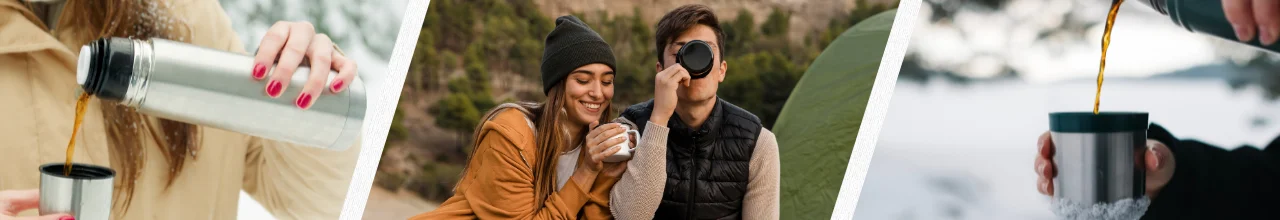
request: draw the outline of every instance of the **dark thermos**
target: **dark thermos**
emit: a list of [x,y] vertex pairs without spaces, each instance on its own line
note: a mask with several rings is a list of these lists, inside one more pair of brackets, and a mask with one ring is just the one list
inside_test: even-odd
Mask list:
[[[1239,42],[1232,25],[1227,19],[1220,0],[1141,0],[1139,1],[1153,8],[1157,11],[1170,17],[1174,23],[1193,32],[1207,34],[1235,42]],[[1274,44],[1267,46],[1262,45],[1259,38],[1255,37],[1253,41],[1243,43],[1275,53],[1280,53],[1280,43]]]

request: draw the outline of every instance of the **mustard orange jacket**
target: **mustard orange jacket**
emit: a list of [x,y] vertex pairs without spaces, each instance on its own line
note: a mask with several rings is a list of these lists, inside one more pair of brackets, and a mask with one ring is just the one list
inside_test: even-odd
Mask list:
[[617,180],[616,176],[599,175],[593,186],[581,186],[570,180],[558,191],[548,196],[541,209],[534,208],[533,164],[539,159],[534,156],[537,148],[533,129],[525,114],[520,111],[508,109],[483,123],[473,157],[467,166],[469,170],[459,182],[452,197],[445,201],[438,209],[412,217],[409,220],[469,219],[612,219],[608,206],[609,192]]

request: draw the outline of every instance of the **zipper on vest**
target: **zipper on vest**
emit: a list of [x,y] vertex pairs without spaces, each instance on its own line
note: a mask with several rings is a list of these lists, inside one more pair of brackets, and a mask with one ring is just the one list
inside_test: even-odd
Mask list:
[[693,166],[690,170],[691,175],[690,176],[691,192],[688,196],[688,201],[686,208],[686,219],[694,219],[694,211],[696,204],[695,198],[698,193],[698,187],[697,181],[699,181],[698,175],[699,173],[698,171],[700,168],[699,164],[700,158],[698,154],[699,149],[698,136],[696,133],[693,136],[692,147],[693,145],[692,154]]

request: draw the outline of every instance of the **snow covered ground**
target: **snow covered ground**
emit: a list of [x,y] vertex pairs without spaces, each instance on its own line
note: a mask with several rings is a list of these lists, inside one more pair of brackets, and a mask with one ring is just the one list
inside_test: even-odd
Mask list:
[[[922,84],[900,80],[896,87],[858,205],[855,219],[1053,219],[1048,198],[1037,193],[1033,163],[1037,136],[1048,129],[1048,113],[1052,111],[1091,111],[1095,86],[1091,79],[1047,84],[1031,84],[1016,80],[982,81],[961,85],[939,81]],[[1203,78],[1162,78],[1158,79],[1108,79],[1104,85],[1101,109],[1105,111],[1145,111],[1151,113],[1151,120],[1164,126],[1180,138],[1194,138],[1229,148],[1247,144],[1261,147],[1280,133],[1280,104],[1264,100],[1258,87],[1233,91],[1221,79]]]

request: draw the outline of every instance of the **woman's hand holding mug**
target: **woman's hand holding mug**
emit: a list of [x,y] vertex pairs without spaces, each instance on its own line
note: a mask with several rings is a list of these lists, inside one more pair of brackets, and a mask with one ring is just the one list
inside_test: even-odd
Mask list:
[[38,189],[30,189],[26,190],[4,190],[0,191],[0,220],[74,220],[73,216],[66,214],[52,214],[40,216],[28,217],[15,217],[21,212],[27,210],[34,209],[39,207],[39,196],[40,194]]
[[611,147],[627,140],[624,139],[612,138],[625,131],[618,123],[610,123],[598,126],[600,122],[592,122],[588,127],[590,130],[587,135],[583,147],[580,151],[578,166],[571,178],[581,186],[592,186],[596,177],[604,168],[604,164],[603,160],[610,155],[615,153],[619,150]]
[[628,141],[628,138],[618,138],[627,131],[626,127],[619,123],[608,123],[603,125],[597,126],[598,122],[592,122],[592,128],[587,135],[586,148],[587,160],[580,160],[580,164],[590,168],[594,171],[600,171],[603,167],[605,158],[625,149],[618,148],[613,147]]

